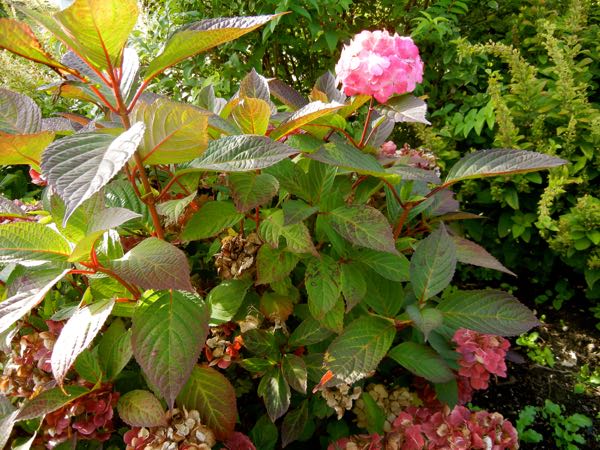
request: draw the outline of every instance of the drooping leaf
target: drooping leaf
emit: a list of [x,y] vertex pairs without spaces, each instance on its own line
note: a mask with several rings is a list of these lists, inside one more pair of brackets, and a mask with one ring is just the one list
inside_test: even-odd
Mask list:
[[197,296],[188,292],[174,291],[160,291],[154,294],[155,298],[153,302],[138,308],[134,314],[131,339],[134,356],[148,378],[166,400],[169,407],[173,406],[175,399],[188,379],[203,347],[208,333],[209,311],[203,301]]
[[257,267],[257,284],[268,284],[282,280],[289,275],[300,259],[294,254],[281,249],[274,249],[268,245],[262,245],[258,252],[256,261]]
[[473,178],[478,178],[528,172],[546,169],[559,166],[567,163],[565,160],[545,154],[530,151],[506,149],[491,149],[473,152],[465,156],[454,165],[450,170],[445,180],[446,184]]
[[304,394],[306,393],[307,383],[307,371],[306,366],[302,358],[294,354],[290,353],[285,355],[282,360],[282,372],[285,379],[292,388],[297,391]]
[[131,343],[131,330],[127,330],[121,319],[116,319],[110,325],[103,335],[98,345],[98,353],[103,372],[106,380],[113,380],[123,369],[127,364],[133,355],[133,351]]
[[278,140],[291,132],[300,128],[304,125],[308,124],[319,118],[333,113],[343,107],[343,105],[336,102],[324,103],[320,101],[316,101],[308,104],[296,111],[287,119],[283,122],[270,133],[270,137],[274,140]]
[[111,267],[115,273],[128,282],[146,289],[177,289],[195,292],[190,280],[190,268],[185,253],[173,245],[160,239],[151,237],[144,240],[121,258],[111,261]]
[[416,375],[424,378],[434,383],[445,383],[455,378],[454,374],[442,358],[434,350],[427,346],[413,342],[403,342],[389,351],[389,356],[412,373]]
[[111,67],[120,67],[123,49],[137,20],[138,13],[137,2],[133,0],[75,0],[70,6],[52,15],[42,12],[28,10],[24,12],[45,27],[67,46],[78,54],[83,56],[94,66],[101,70],[107,70]]
[[69,320],[66,323],[57,339],[52,353],[51,360],[52,372],[59,385],[62,385],[65,377],[71,366],[75,361],[78,355],[89,346],[99,331],[110,314],[114,305],[114,299],[106,299],[91,304],[76,310]]
[[426,341],[427,341],[429,334],[434,330],[442,325],[443,319],[442,313],[438,309],[429,308],[419,309],[415,304],[407,305],[406,311],[413,322],[416,328],[422,332]]
[[305,284],[308,296],[308,303],[311,314],[315,319],[319,320],[336,305],[341,293],[341,275],[340,268],[337,262],[327,255],[323,255],[318,259],[311,259],[306,269]]
[[290,443],[296,440],[301,436],[308,421],[308,400],[303,400],[297,409],[291,410],[287,413],[283,420],[281,427],[282,441],[282,448],[284,448]]
[[264,173],[260,174],[252,173],[231,173],[228,178],[232,196],[236,207],[240,212],[245,212],[268,202],[277,194],[279,186],[277,179],[271,175]]
[[24,164],[31,165],[39,169],[42,152],[51,144],[54,138],[54,132],[44,131],[34,134],[9,134],[0,131],[0,165],[17,165]]
[[363,378],[372,371],[376,369],[379,363],[392,345],[396,332],[393,322],[376,316],[364,315],[355,320],[346,327],[343,333],[331,343],[325,355],[325,367],[333,373],[334,377],[347,384],[351,384]]
[[66,405],[83,396],[89,392],[87,388],[77,385],[68,385],[63,388],[66,394],[58,387],[50,389],[41,393],[32,399],[26,402],[22,407],[17,417],[19,421],[32,419],[41,417],[58,409]]
[[225,280],[211,290],[205,300],[210,307],[211,311],[211,323],[218,324],[228,322],[233,319],[244,300],[246,293],[252,282],[248,279],[230,280]]
[[356,262],[364,264],[368,266],[381,276],[392,281],[409,281],[409,260],[401,253],[394,254],[381,252],[369,249],[358,249],[352,253],[352,257]]
[[124,422],[133,427],[153,427],[166,425],[165,412],[160,402],[151,392],[144,390],[134,390],[128,392],[119,399],[117,406],[119,416]]
[[391,227],[384,215],[378,210],[372,207],[366,205],[356,206],[344,206],[337,208],[330,213],[332,227],[343,237],[353,244],[371,249],[394,254],[398,253],[396,249]]
[[42,170],[49,183],[65,202],[66,210],[63,226],[76,208],[107,184],[123,167],[135,152],[144,132],[144,124],[138,121],[131,128],[115,138],[109,134],[97,133],[82,133],[69,136],[54,142],[44,152],[42,156]]
[[46,267],[35,270],[29,270],[24,275],[13,281],[12,286],[17,293],[0,302],[0,333],[4,332],[10,328],[10,326],[27,314],[33,308],[41,302],[49,290],[59,281],[65,276],[68,271],[66,268]]
[[140,145],[140,154],[145,164],[168,164],[179,163],[192,160],[200,156],[208,145],[208,114],[199,109],[189,105],[172,101],[166,98],[160,98],[151,103],[139,101],[132,112],[131,121],[142,121],[146,127],[146,131]]
[[454,274],[456,263],[456,251],[454,243],[448,234],[442,223],[439,228],[426,238],[419,243],[411,259],[410,266],[410,278],[413,290],[418,299],[424,301],[432,297],[440,292],[448,286]]
[[532,312],[509,293],[503,291],[489,290],[475,290],[473,291],[460,291],[446,297],[438,304],[437,308],[444,315],[444,325],[449,327],[453,330],[460,328],[465,328],[484,333],[505,336],[512,336],[521,334],[540,324]]
[[181,172],[185,172],[193,170],[227,172],[243,172],[266,168],[298,152],[298,150],[264,136],[241,135],[239,136],[227,136],[209,143],[208,148],[202,156],[190,162]]
[[[32,99],[25,95],[13,92],[6,89],[0,88],[0,131],[11,134],[34,134],[41,131],[41,111],[37,105]],[[6,19],[0,19],[0,24],[5,23]]]
[[30,222],[17,222],[0,225],[0,263],[11,263],[16,262],[25,265],[38,265],[44,262],[66,262],[71,251],[68,242],[58,233],[49,227],[40,223]]
[[61,63],[57,61],[48,53],[43,48],[30,27],[26,23],[7,18],[0,18],[0,27],[3,31],[0,34],[0,47],[25,58],[60,70],[65,68]]
[[216,235],[225,229],[239,223],[245,214],[240,213],[230,201],[208,201],[189,220],[184,229],[181,236],[183,240],[187,241],[198,240],[208,238]]
[[493,256],[482,247],[473,242],[458,236],[451,236],[456,246],[456,257],[459,262],[497,270],[511,275],[515,276],[517,275],[503,265]]
[[256,29],[281,15],[282,14],[260,16],[206,19],[190,24],[173,34],[166,44],[164,49],[150,64],[144,74],[144,81],[148,81],[161,72],[183,60],[226,42],[234,40]]
[[203,423],[215,432],[218,439],[224,440],[233,432],[237,417],[237,411],[235,390],[227,378],[215,369],[203,366],[195,366],[186,384],[177,399],[177,404],[184,406],[188,409],[194,409],[199,411]]
[[378,110],[384,115],[395,122],[412,122],[430,124],[430,122],[426,120],[427,104],[422,100],[409,94],[389,99],[385,104],[378,107]]
[[285,414],[289,408],[290,404],[291,393],[290,388],[283,375],[279,367],[275,367],[267,372],[261,379],[257,392],[259,396],[263,398],[269,416],[273,422]]

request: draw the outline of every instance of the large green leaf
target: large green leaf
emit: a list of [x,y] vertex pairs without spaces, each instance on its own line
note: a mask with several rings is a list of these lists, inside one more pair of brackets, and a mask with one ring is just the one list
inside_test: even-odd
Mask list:
[[331,343],[325,355],[325,367],[332,372],[335,377],[344,383],[351,384],[365,377],[376,368],[391,346],[396,334],[396,330],[393,322],[376,316],[366,315],[355,320],[347,326],[343,333]]
[[63,388],[56,387],[43,392],[25,403],[22,407],[17,417],[19,421],[32,419],[41,417],[58,409],[68,404],[90,392],[87,388],[77,385],[70,385]]
[[377,273],[388,280],[395,281],[409,281],[409,261],[402,253],[394,254],[381,252],[369,249],[358,249],[352,253],[352,259],[359,263],[367,265]]
[[242,304],[248,289],[252,283],[250,279],[239,280],[234,279],[230,280],[225,280],[211,290],[205,300],[210,307],[211,311],[211,323],[219,324],[227,322],[233,319]]
[[322,327],[319,322],[311,317],[308,317],[296,327],[290,336],[288,342],[289,346],[294,347],[316,344],[323,341],[332,335],[331,331]]
[[73,314],[66,323],[63,328],[55,343],[51,357],[52,374],[61,386],[71,366],[75,361],[78,355],[89,346],[104,324],[111,312],[114,305],[114,299],[108,299],[96,302],[78,309]]
[[257,270],[257,284],[267,284],[280,281],[287,277],[297,264],[300,259],[292,253],[277,248],[273,248],[267,244],[259,249],[256,260]]
[[281,425],[281,430],[282,448],[284,448],[290,443],[301,437],[308,422],[308,400],[303,400],[298,409],[290,410],[285,416]]
[[12,134],[34,134],[41,131],[41,112],[39,108],[32,99],[24,95],[0,88],[0,131]]
[[268,80],[263,76],[257,73],[254,68],[241,80],[238,95],[242,98],[249,98],[262,100],[268,104],[270,101],[270,90]]
[[187,241],[198,240],[208,238],[216,235],[227,228],[236,225],[245,215],[240,213],[230,201],[210,201],[201,206],[199,211],[192,216],[186,225],[181,236],[183,240]]
[[492,269],[515,276],[517,275],[503,265],[492,255],[479,245],[473,242],[458,236],[451,236],[456,246],[456,257],[459,262]]
[[43,48],[30,27],[26,23],[7,18],[0,18],[0,47],[21,56],[36,62],[41,63],[60,70],[65,68],[61,63],[57,61],[48,53]]
[[16,292],[11,296],[0,302],[0,333],[5,332],[13,324],[27,314],[30,310],[41,302],[49,290],[66,275],[69,270],[65,268],[49,267],[42,267],[44,268],[30,269],[24,274],[14,280],[11,286]]
[[133,427],[153,427],[166,425],[165,413],[163,407],[158,399],[149,391],[139,389],[128,392],[119,399],[117,406],[119,416],[124,422]]
[[336,102],[328,103],[324,103],[320,101],[316,101],[308,104],[296,111],[276,128],[270,132],[270,136],[272,139],[277,140],[311,122],[319,118],[333,113],[343,107],[345,106]]
[[26,14],[34,19],[45,27],[67,46],[94,66],[101,70],[108,70],[112,67],[120,67],[123,50],[131,32],[137,20],[138,12],[137,2],[133,0],[75,0],[70,6],[53,15],[49,15],[45,12],[25,11]]
[[336,305],[341,293],[341,271],[338,263],[330,257],[322,254],[321,258],[313,258],[306,267],[305,284],[308,297],[308,304],[311,314],[315,319],[320,320]]
[[224,440],[233,432],[237,417],[236,395],[233,387],[227,378],[215,369],[203,366],[195,366],[186,384],[177,398],[177,404],[187,408],[198,410],[203,423],[216,433],[217,438]]
[[508,292],[492,290],[475,290],[473,291],[460,291],[446,297],[439,303],[437,308],[444,315],[444,325],[452,329],[465,328],[484,333],[506,336],[512,336],[521,334],[540,324],[533,313]]
[[337,208],[330,213],[332,227],[342,236],[353,244],[363,247],[394,254],[398,253],[396,249],[393,234],[389,223],[383,214],[378,210],[372,207],[365,205],[357,206],[344,206]]
[[283,356],[281,364],[282,372],[286,381],[295,390],[303,394],[306,394],[307,384],[307,371],[306,366],[302,358],[292,353],[290,353]]
[[271,107],[266,101],[256,98],[242,98],[232,110],[231,115],[242,131],[247,134],[264,135],[267,131],[271,114]]
[[258,174],[250,172],[250,173],[231,173],[228,178],[232,196],[236,207],[240,212],[245,212],[259,206],[263,205],[271,200],[278,193],[279,183],[275,177],[266,173]]
[[99,360],[106,380],[111,381],[120,373],[127,364],[133,355],[133,351],[131,345],[131,330],[127,330],[121,319],[115,319],[103,334],[98,345],[98,350]]
[[207,150],[202,156],[188,163],[182,172],[186,172],[194,170],[226,172],[242,172],[263,169],[295,154],[299,151],[265,136],[241,135],[239,136],[227,136],[209,143]]
[[155,59],[151,61],[144,75],[144,80],[148,81],[161,72],[183,60],[226,42],[234,40],[256,29],[281,15],[269,15],[246,17],[206,19],[190,24],[173,34],[166,44],[164,49]]
[[109,182],[123,167],[135,152],[144,132],[144,123],[138,122],[116,138],[110,134],[96,133],[83,133],[72,135],[56,141],[47,148],[42,155],[42,169],[48,180],[49,185],[53,187],[64,201],[66,206],[66,212],[63,222],[63,226],[75,209]]
[[176,289],[194,292],[190,277],[190,268],[185,253],[173,245],[160,239],[151,237],[144,240],[122,257],[110,262],[111,267],[115,273],[128,282],[146,289]]
[[71,251],[69,244],[62,236],[51,228],[40,223],[30,222],[17,222],[0,225],[0,263],[9,263],[16,262],[27,265],[39,264],[43,262],[66,262]]
[[257,390],[259,396],[264,399],[266,409],[269,416],[273,422],[285,414],[289,408],[290,404],[291,394],[290,388],[279,367],[275,367],[271,369],[262,377]]
[[442,358],[434,350],[427,346],[413,342],[403,342],[389,351],[389,356],[412,373],[416,375],[424,378],[434,383],[445,383],[455,378],[454,374]]
[[147,128],[139,150],[143,160],[147,164],[166,164],[179,163],[192,160],[200,156],[207,147],[208,143],[208,113],[192,106],[172,101],[165,98],[160,98],[151,103],[141,101],[137,102],[131,116],[132,121],[142,121]]
[[9,134],[0,131],[0,166],[9,165],[17,165],[24,164],[31,165],[39,169],[42,152],[51,144],[54,138],[54,132],[44,131],[34,134]]
[[166,400],[169,407],[173,406],[175,399],[191,374],[203,347],[208,333],[209,309],[199,297],[190,293],[178,291],[160,291],[152,295],[152,303],[140,305],[134,314],[132,328],[132,344],[134,356],[152,385],[154,385]]
[[404,305],[404,301],[405,295],[402,283],[389,280],[382,277],[379,274],[368,271],[364,275],[367,282],[367,293],[365,297],[364,302],[378,314],[388,317],[393,317],[397,315]]
[[473,152],[465,156],[454,165],[450,170],[445,180],[445,183],[453,183],[461,180],[528,172],[546,169],[562,165],[568,163],[565,160],[552,156],[540,153],[522,150],[502,149],[491,149]]
[[443,223],[439,228],[426,238],[419,243],[411,259],[410,266],[410,278],[414,293],[420,301],[424,301],[432,297],[440,292],[448,286],[453,277],[456,266],[456,251],[454,243],[448,234]]

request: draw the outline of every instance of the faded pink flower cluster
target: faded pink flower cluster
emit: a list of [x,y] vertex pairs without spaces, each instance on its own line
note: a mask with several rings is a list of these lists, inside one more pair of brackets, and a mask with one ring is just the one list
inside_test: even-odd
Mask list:
[[422,82],[423,64],[417,47],[409,37],[402,37],[395,33],[391,36],[386,30],[370,32],[365,30],[354,37],[350,44],[345,46],[336,67],[337,80],[342,83],[343,90],[346,95],[355,95],[360,94],[373,96],[378,101],[384,104],[393,94],[401,94],[413,91],[417,83]]
[[460,376],[468,378],[473,389],[488,389],[490,374],[506,377],[506,368],[505,357],[510,344],[507,340],[499,336],[479,333],[468,329],[458,329],[455,333],[452,339],[458,346],[456,350],[461,356],[459,360],[460,367],[459,372]]

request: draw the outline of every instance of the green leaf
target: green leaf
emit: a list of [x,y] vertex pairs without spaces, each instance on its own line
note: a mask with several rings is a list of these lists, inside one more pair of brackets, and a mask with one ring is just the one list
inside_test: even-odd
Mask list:
[[287,200],[282,206],[284,217],[284,221],[283,225],[285,226],[301,222],[309,217],[313,214],[318,211],[318,207],[310,206],[301,200]]
[[339,299],[341,292],[341,272],[338,263],[330,257],[326,255],[322,255],[320,259],[311,259],[306,268],[305,283],[306,289],[308,296],[308,304],[311,315],[317,320],[321,320],[325,314],[333,308]]
[[349,310],[359,303],[367,294],[367,283],[361,267],[355,263],[341,264],[341,289],[346,302],[346,309]]
[[189,195],[183,198],[179,199],[170,200],[160,203],[156,205],[158,214],[166,217],[166,225],[172,225],[176,224],[187,208],[192,202],[195,198],[198,192],[194,191]]
[[236,394],[234,388],[226,377],[213,368],[202,366],[195,366],[186,384],[177,399],[177,404],[185,407],[189,410],[194,409],[199,411],[202,423],[214,431],[217,438],[221,440],[225,439],[233,432],[237,418]]
[[95,384],[100,381],[101,381],[103,376],[102,371],[98,357],[97,349],[95,347],[94,350],[85,350],[81,352],[74,363],[74,367],[78,375],[90,383]]
[[169,164],[190,161],[200,156],[208,145],[208,113],[187,104],[175,102],[165,98],[160,98],[151,103],[141,101],[137,102],[135,107],[131,114],[132,122],[144,122],[146,129],[139,151],[145,164]]
[[281,15],[282,14],[257,16],[226,18],[206,19],[187,25],[172,35],[167,42],[163,51],[155,59],[151,61],[144,75],[144,81],[148,81],[158,74],[181,61],[226,42],[234,40],[256,29]]
[[410,266],[410,280],[415,294],[420,301],[424,301],[432,297],[440,292],[448,286],[453,277],[456,266],[456,249],[454,243],[448,234],[443,224],[440,224],[439,228],[426,238],[420,241],[411,259]]
[[262,377],[258,387],[258,395],[263,398],[269,417],[274,422],[286,413],[290,405],[291,392],[290,388],[283,375],[279,367],[275,367]]
[[430,333],[442,325],[443,319],[442,313],[438,310],[430,308],[419,309],[415,304],[407,305],[406,311],[413,322],[416,328],[422,332],[426,341],[427,341]]
[[314,245],[310,232],[304,223],[301,222],[286,226],[281,227],[281,235],[285,238],[287,245],[287,250],[297,254],[309,253],[318,258],[319,255]]
[[396,182],[401,178],[393,173],[388,173],[384,167],[371,155],[364,153],[353,146],[341,141],[328,143],[320,147],[316,152],[307,154],[306,157],[326,164],[331,165],[355,172],[362,175],[370,175],[376,177],[389,179]]
[[409,281],[409,260],[402,254],[398,253],[396,254],[380,252],[369,249],[358,249],[352,253],[352,259],[369,267],[378,274],[387,279],[393,281]]
[[175,399],[190,375],[204,345],[208,333],[209,311],[203,301],[194,294],[178,291],[162,291],[153,294],[154,301],[146,306],[137,309],[133,319],[131,340],[134,356],[148,378],[164,397],[171,408]]
[[66,211],[63,226],[76,208],[107,184],[123,167],[135,152],[144,132],[144,123],[138,122],[130,128],[115,138],[109,134],[97,133],[81,133],[69,136],[54,142],[43,152],[41,168],[48,181],[48,184],[53,187],[66,204]]
[[104,323],[110,314],[114,305],[114,299],[106,299],[91,304],[76,310],[64,326],[54,345],[51,360],[52,372],[59,385],[62,385],[67,373],[79,354],[89,346],[102,327]]
[[338,334],[342,332],[344,327],[345,307],[344,301],[340,295],[337,300],[333,307],[319,319],[319,323],[324,327]]
[[441,180],[434,170],[430,170],[418,168],[419,167],[406,166],[398,164],[387,169],[388,173],[397,175],[403,181],[407,181],[411,180],[420,181],[427,182],[425,183],[441,184]]
[[279,183],[276,178],[271,175],[264,173],[260,174],[252,173],[231,173],[228,178],[232,196],[236,207],[240,212],[244,212],[265,204],[271,200],[278,192],[279,187]]
[[269,86],[272,96],[294,111],[303,107],[308,104],[308,102],[305,97],[293,88],[280,80],[272,77],[269,81]]
[[454,165],[450,170],[445,180],[446,184],[453,183],[462,180],[528,172],[546,169],[559,166],[567,163],[567,161],[545,154],[522,150],[502,149],[492,149],[473,152],[465,156]]
[[[40,109],[32,99],[25,95],[13,92],[6,89],[0,88],[0,131],[11,134],[34,134],[40,132],[42,119]],[[7,19],[0,19],[0,24],[5,23]]]
[[244,97],[256,99],[260,99],[266,102],[270,102],[270,90],[268,80],[263,76],[257,73],[253,67],[250,72],[241,80],[239,91],[239,97],[244,98]]
[[244,345],[250,352],[259,356],[267,357],[271,357],[274,359],[279,359],[279,347],[277,341],[272,333],[270,333],[265,330],[251,329],[243,334]]
[[139,221],[129,224],[133,229],[145,228],[146,230],[153,231],[152,224],[152,220],[148,208],[136,194],[131,184],[126,180],[116,180],[106,185],[104,190],[106,203],[106,207],[118,207],[125,208],[141,215],[142,216]]
[[528,331],[539,324],[533,313],[507,292],[492,290],[476,290],[472,291],[460,291],[446,297],[439,303],[437,308],[444,315],[444,325],[450,327],[453,331],[459,328],[465,328],[484,333],[505,336],[512,336],[519,335]]
[[4,264],[9,263],[21,263],[25,265],[37,265],[44,262],[66,262],[71,252],[68,242],[58,233],[49,227],[40,223],[30,222],[17,222],[0,225],[0,263]]
[[23,12],[41,24],[77,54],[82,56],[94,66],[107,72],[111,67],[120,67],[123,49],[137,20],[138,14],[137,2],[133,0],[75,0],[70,6],[51,16],[46,12],[40,12],[29,10]]
[[121,319],[116,319],[110,325],[101,338],[98,345],[98,353],[103,372],[105,375],[105,379],[109,381],[114,379],[120,373],[130,360],[133,354],[133,350],[131,344],[131,330],[127,330]]
[[201,157],[190,162],[180,173],[184,173],[195,170],[225,172],[246,172],[266,168],[298,152],[298,150],[264,136],[244,135],[237,136],[227,136],[209,143],[207,150]]
[[183,240],[190,241],[203,239],[215,236],[226,228],[234,226],[244,218],[244,214],[238,212],[233,203],[226,201],[209,201],[202,205],[199,211],[192,216],[186,225],[181,236]]
[[25,58],[58,69],[60,73],[66,67],[57,61],[48,53],[43,48],[39,41],[34,34],[30,26],[23,22],[7,18],[0,18],[0,29],[2,29],[2,33],[0,33],[0,47]]
[[177,289],[195,292],[190,279],[190,268],[185,253],[173,245],[160,239],[151,237],[144,240],[121,258],[111,261],[110,265],[114,272],[126,281],[146,289]]
[[363,391],[361,398],[364,403],[364,411],[367,421],[367,431],[372,434],[376,433],[382,435],[384,434],[384,425],[387,417],[384,410],[377,404],[369,393],[365,391]]
[[384,215],[378,210],[372,207],[365,205],[359,206],[342,206],[330,212],[332,226],[339,234],[353,244],[363,247],[394,254],[398,253],[395,247],[394,239],[390,225]]
[[300,259],[292,253],[279,249],[274,249],[266,243],[259,249],[256,260],[257,270],[257,284],[268,284],[280,281],[287,277],[297,264]]
[[53,412],[90,392],[87,388],[77,385],[68,385],[63,388],[66,394],[58,387],[45,391],[25,403],[22,407],[16,419],[20,421],[28,420],[44,416],[49,413]]
[[348,384],[352,384],[365,377],[376,368],[391,346],[396,334],[396,330],[393,322],[376,316],[364,315],[355,320],[346,327],[343,333],[331,343],[325,355],[325,367],[332,372],[337,379]]
[[206,299],[207,302],[211,309],[211,323],[218,324],[228,322],[233,319],[242,304],[248,289],[252,283],[250,279],[234,280],[225,280],[211,290]]
[[405,295],[402,283],[388,280],[368,270],[365,277],[367,282],[367,293],[365,297],[364,302],[378,314],[388,317],[393,317],[397,315],[404,305],[404,301]]
[[0,131],[0,166],[27,164],[39,169],[42,152],[51,144],[55,136],[53,132],[45,131],[34,134],[17,135],[9,134]]
[[243,97],[232,110],[231,115],[233,119],[244,133],[263,136],[267,131],[271,114],[271,107],[266,101],[256,98],[251,98]]
[[303,394],[306,394],[307,384],[307,371],[306,366],[301,357],[290,353],[283,356],[281,364],[282,372],[287,383],[295,390]]
[[303,400],[298,408],[289,411],[284,418],[281,426],[282,442],[282,448],[284,448],[290,443],[300,438],[305,428],[308,421],[308,400]]
[[409,94],[395,97],[390,99],[384,104],[379,106],[377,109],[384,115],[395,122],[408,122],[430,124],[430,122],[426,120],[427,104],[422,100]]
[[319,343],[330,337],[333,333],[329,330],[322,327],[318,321],[309,316],[297,326],[289,337],[288,344],[291,347],[297,347],[311,345]]
[[458,236],[451,236],[455,244],[457,261],[463,263],[492,269],[515,276],[517,275],[508,269],[482,247],[473,242]]
[[117,406],[119,416],[124,422],[133,427],[149,427],[166,426],[165,412],[160,402],[151,392],[144,390],[134,390],[128,392],[119,399]]
[[437,383],[434,385],[436,396],[439,400],[447,405],[451,408],[458,404],[459,400],[458,393],[458,384],[456,378],[445,383]]
[[250,372],[257,373],[261,373],[265,372],[276,364],[275,362],[270,360],[266,360],[262,358],[247,358],[238,362],[242,367]]
[[422,377],[434,383],[445,383],[455,378],[454,374],[441,357],[434,350],[427,346],[413,342],[404,342],[390,350],[388,356],[415,375]]
[[333,113],[343,107],[345,106],[336,102],[326,103],[320,101],[316,101],[308,104],[296,111],[276,128],[270,132],[270,136],[273,140],[277,140],[311,122],[319,118]]
[[67,274],[68,269],[52,267],[44,267],[33,270],[29,269],[26,273],[14,280],[11,286],[16,292],[11,296],[0,302],[0,334],[9,329],[13,324],[27,314],[44,299],[45,295]]

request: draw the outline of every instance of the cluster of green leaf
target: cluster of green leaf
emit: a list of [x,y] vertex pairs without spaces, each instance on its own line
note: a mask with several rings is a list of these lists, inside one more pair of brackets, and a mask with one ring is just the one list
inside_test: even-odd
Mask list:
[[588,417],[582,414],[576,413],[567,417],[563,414],[564,408],[563,406],[546,399],[543,407],[527,406],[520,413],[516,425],[519,433],[520,441],[526,443],[537,443],[542,442],[544,436],[531,427],[534,425],[545,425],[549,427],[552,432],[555,446],[560,449],[575,450],[582,448],[592,448],[586,445],[594,445],[594,443],[587,441],[583,433],[588,428],[592,426],[592,420]]
[[[176,406],[196,411],[221,442],[230,438],[237,423],[266,449],[330,432],[330,439],[341,431],[328,420],[334,410],[325,405],[319,391],[345,384],[363,384],[370,378],[401,378],[408,387],[414,377],[424,378],[449,406],[458,403],[457,356],[450,338],[459,327],[502,336],[521,335],[538,323],[533,313],[510,294],[499,290],[453,290],[440,295],[451,283],[459,263],[512,273],[479,245],[459,235],[456,223],[473,216],[461,211],[449,188],[463,181],[556,168],[566,162],[554,156],[524,150],[494,149],[467,153],[440,178],[435,171],[416,167],[406,158],[378,158],[378,151],[398,123],[426,123],[426,102],[407,93],[378,106],[369,96],[345,97],[329,72],[318,78],[307,97],[279,79],[266,77],[253,70],[241,78],[233,95],[221,99],[210,84],[199,90],[193,104],[150,93],[145,88],[180,62],[288,17],[281,14],[203,19],[189,23],[170,35],[159,53],[142,65],[136,50],[127,46],[138,15],[136,0],[79,0],[52,16],[24,9],[28,22],[0,18],[0,47],[51,68],[61,76],[56,93],[93,104],[89,117],[70,117],[49,124],[33,101],[24,95],[0,89],[0,160],[3,165],[28,165],[41,172],[47,184],[38,216],[29,216],[14,203],[0,196],[4,224],[0,224],[0,259],[3,287],[0,305],[0,332],[11,338],[45,327],[41,318],[64,323],[51,352],[51,371],[57,387],[40,386],[38,395],[25,400],[1,397],[0,444],[5,444],[15,434],[47,435],[44,418],[102,389],[119,393],[118,419],[132,427],[165,426],[165,409]],[[28,23],[41,25],[61,41],[65,52],[58,58],[46,51]],[[38,418],[39,429],[29,430],[22,424]],[[212,351],[221,337],[227,351]],[[245,398],[237,405],[236,394]]]
[[555,363],[554,355],[551,348],[538,341],[540,337],[538,332],[535,331],[523,334],[516,339],[516,344],[526,349],[527,356],[533,361],[541,365],[546,365],[550,367],[553,367]]

